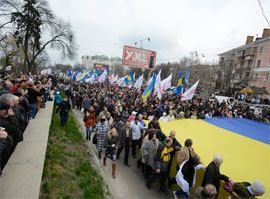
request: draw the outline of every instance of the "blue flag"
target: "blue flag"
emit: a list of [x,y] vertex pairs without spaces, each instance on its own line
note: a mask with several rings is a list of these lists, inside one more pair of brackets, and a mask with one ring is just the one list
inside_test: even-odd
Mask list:
[[183,86],[182,81],[182,71],[181,69],[178,80],[177,89],[176,96],[177,96],[182,93]]

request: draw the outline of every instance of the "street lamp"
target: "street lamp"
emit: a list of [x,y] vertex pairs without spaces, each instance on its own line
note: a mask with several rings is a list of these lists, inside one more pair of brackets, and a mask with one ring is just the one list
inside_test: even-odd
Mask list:
[[147,40],[150,41],[150,38],[148,37],[145,38],[137,41],[135,43],[136,46],[139,42],[140,44],[140,48],[143,48],[143,41]]

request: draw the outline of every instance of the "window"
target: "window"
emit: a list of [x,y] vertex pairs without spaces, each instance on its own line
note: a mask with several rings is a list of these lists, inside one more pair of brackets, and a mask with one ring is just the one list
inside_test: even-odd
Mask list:
[[269,72],[265,73],[264,81],[267,81],[269,77]]
[[270,67],[270,57],[268,60],[267,67]]
[[261,63],[261,60],[258,60],[257,64],[257,68],[259,68]]
[[241,62],[240,64],[240,68],[243,68],[244,64],[244,62]]
[[261,47],[260,50],[260,55],[261,55],[263,51],[263,47]]
[[255,73],[254,76],[254,81],[256,81],[258,76],[258,73]]
[[252,61],[248,61],[248,68],[251,68],[252,64]]

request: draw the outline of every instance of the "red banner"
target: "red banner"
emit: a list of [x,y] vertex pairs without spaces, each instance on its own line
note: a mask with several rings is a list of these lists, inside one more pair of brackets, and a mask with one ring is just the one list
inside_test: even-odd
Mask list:
[[153,69],[155,68],[156,60],[156,51],[152,51],[139,48],[132,47],[128,46],[124,46],[123,59],[123,65],[128,66],[146,68]]

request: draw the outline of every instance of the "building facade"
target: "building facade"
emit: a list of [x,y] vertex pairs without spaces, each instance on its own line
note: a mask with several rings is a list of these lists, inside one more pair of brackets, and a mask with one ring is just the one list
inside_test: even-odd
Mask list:
[[270,79],[269,75],[270,71],[270,29],[264,29],[263,33],[261,38],[256,38],[255,41],[253,36],[247,36],[246,44],[223,53],[219,54],[220,57],[218,67],[216,78],[216,89],[226,93],[229,96],[233,96],[236,90],[238,91],[247,86],[249,86],[257,92],[253,93],[258,97],[265,98],[270,98]]

